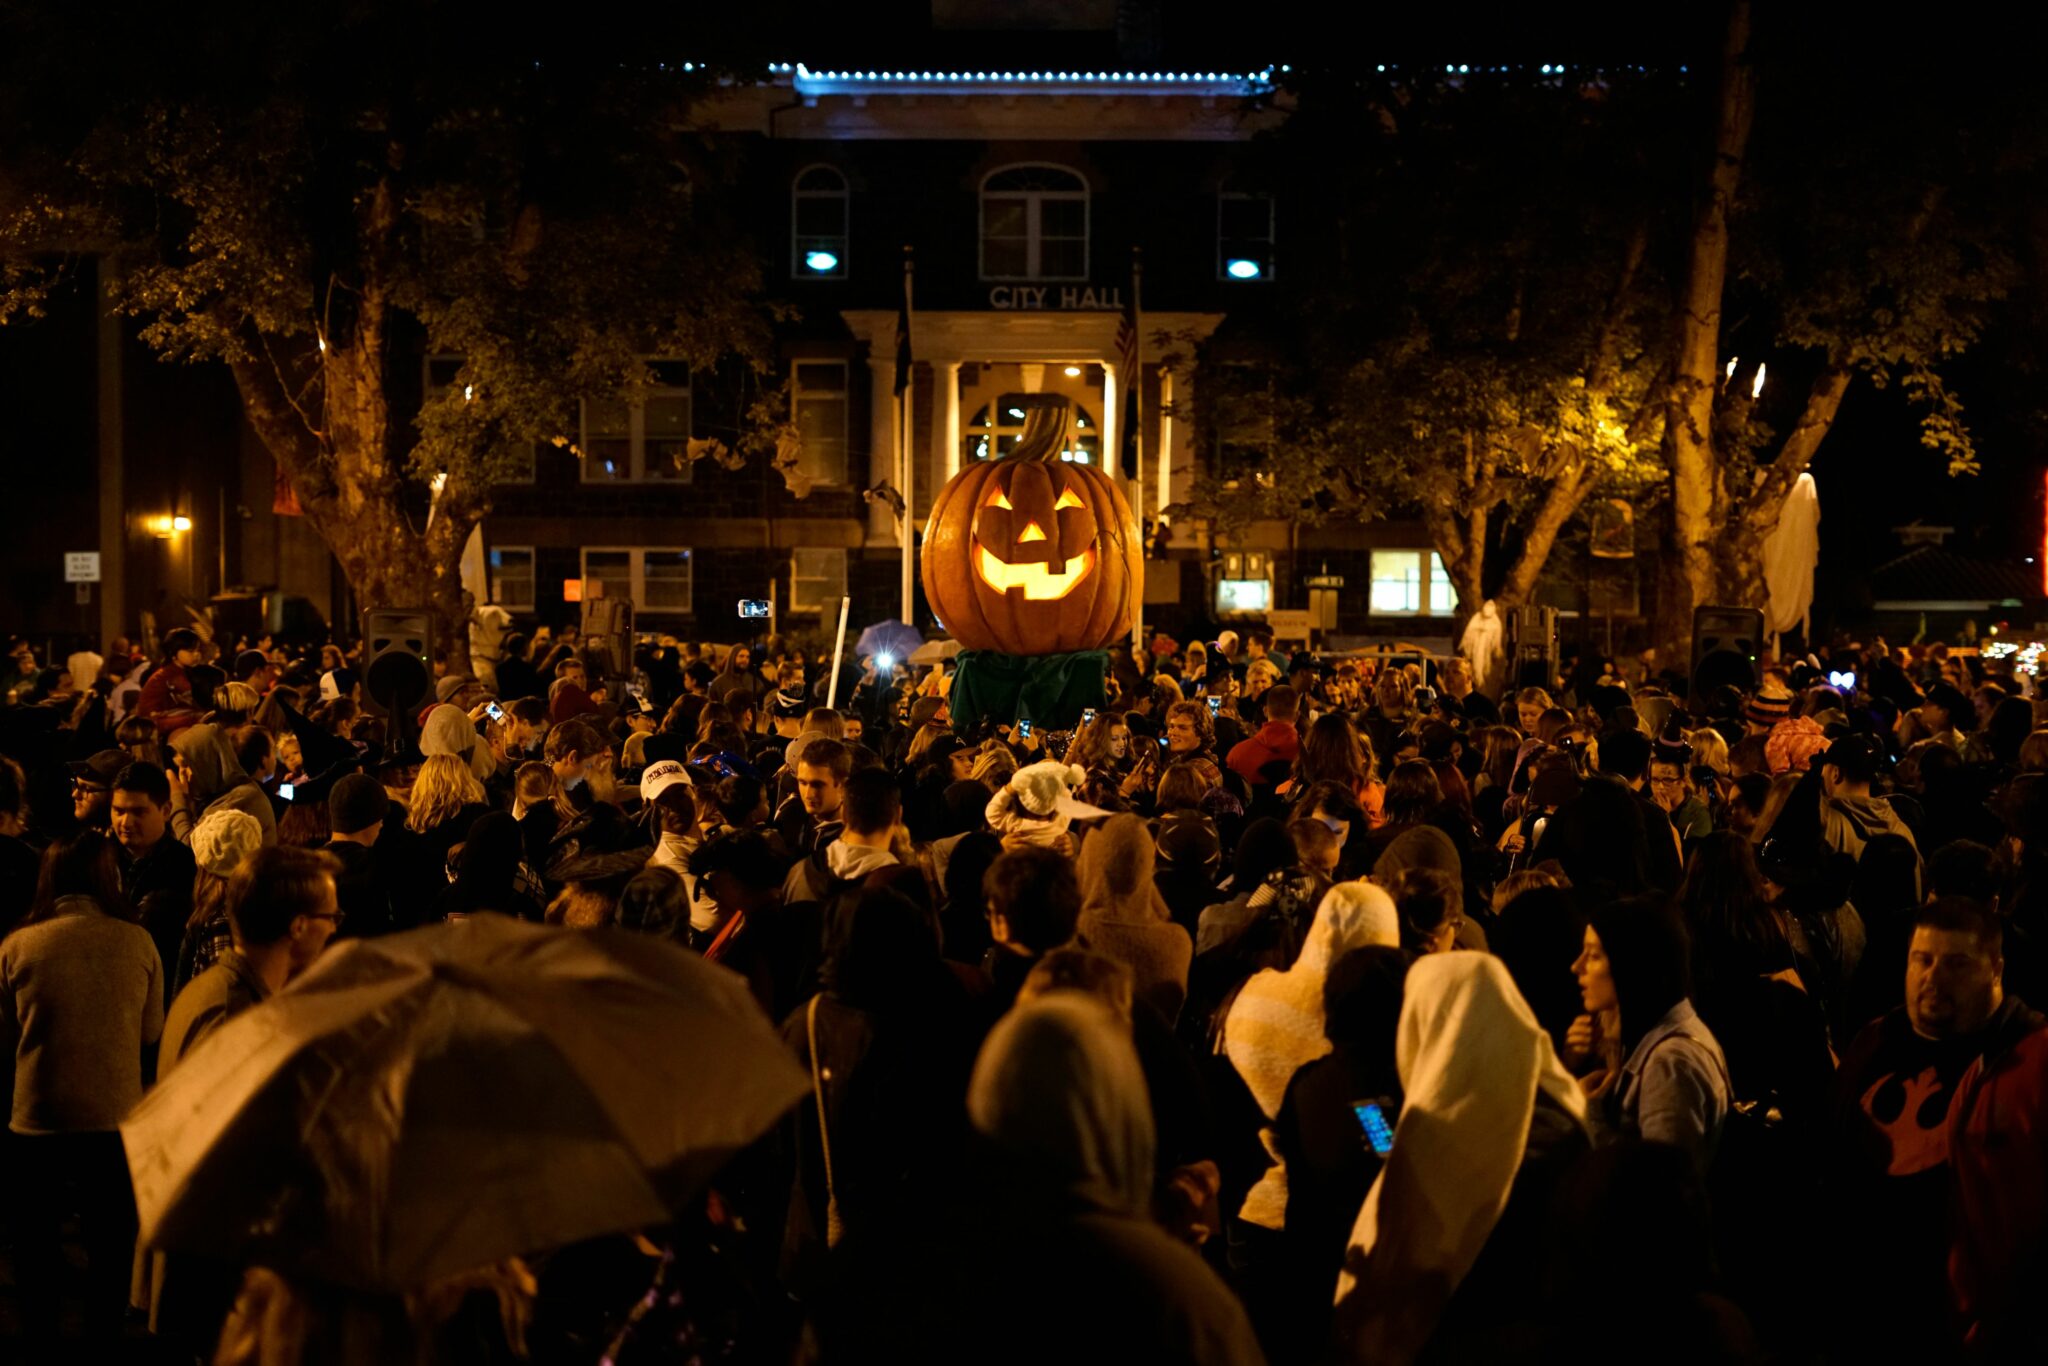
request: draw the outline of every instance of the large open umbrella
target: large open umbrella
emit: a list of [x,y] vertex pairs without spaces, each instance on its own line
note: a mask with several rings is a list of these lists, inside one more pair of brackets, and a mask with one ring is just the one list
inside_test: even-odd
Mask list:
[[806,1091],[807,1081],[737,977],[671,944],[621,931],[568,931],[491,916],[338,946],[287,990],[223,1025],[151,1092],[122,1125],[145,1242],[237,1262],[257,1260],[336,1284],[400,1292],[485,1264],[603,1234],[667,1222],[731,1153],[755,1139]]
[[854,657],[859,657],[887,653],[899,661],[906,660],[923,642],[922,636],[914,627],[899,621],[892,620],[872,624],[863,629],[854,648]]

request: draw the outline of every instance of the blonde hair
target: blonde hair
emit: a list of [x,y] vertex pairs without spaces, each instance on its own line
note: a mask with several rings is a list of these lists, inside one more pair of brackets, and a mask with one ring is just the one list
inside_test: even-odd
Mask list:
[[975,761],[970,773],[971,779],[989,786],[993,790],[1006,786],[1017,767],[1016,757],[999,742],[990,741]]
[[1703,727],[1686,733],[1685,737],[1693,752],[1694,766],[1704,766],[1710,768],[1719,776],[1727,777],[1729,769],[1728,745],[1725,738],[1720,732],[1709,727]]
[[449,754],[428,757],[419,770],[408,799],[407,829],[423,834],[452,817],[465,805],[486,803],[486,794],[463,757]]
[[245,716],[255,711],[262,704],[262,699],[254,687],[245,682],[231,681],[216,687],[213,700],[216,710],[233,712]]

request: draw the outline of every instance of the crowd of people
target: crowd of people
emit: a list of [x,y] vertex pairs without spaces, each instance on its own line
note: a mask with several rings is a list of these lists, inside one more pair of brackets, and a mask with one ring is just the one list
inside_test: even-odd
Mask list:
[[140,1248],[118,1121],[215,1030],[351,940],[484,915],[670,940],[737,974],[812,1081],[809,1096],[721,1170],[693,1208],[635,1245],[529,1250],[532,1275],[479,1296],[421,1294],[406,1303],[445,1360],[501,1360],[516,1340],[541,1360],[1350,1362],[2048,1360],[2048,1324],[2028,1296],[2048,1266],[2048,1021],[2028,1005],[2048,993],[2048,721],[2009,659],[1879,642],[1768,666],[1745,688],[1586,661],[1489,698],[1463,659],[1286,656],[1263,630],[1113,654],[1104,704],[1081,717],[954,726],[946,672],[873,657],[831,667],[777,640],[725,648],[646,639],[622,676],[564,631],[438,672],[433,698],[402,717],[369,704],[351,651],[173,632],[149,655],[120,640],[45,669],[17,642],[0,723],[0,1003],[12,1068],[9,1227],[23,1333],[54,1344],[74,1298],[88,1335],[143,1323],[168,1360],[324,1361],[320,1332],[266,1341],[277,1277]]

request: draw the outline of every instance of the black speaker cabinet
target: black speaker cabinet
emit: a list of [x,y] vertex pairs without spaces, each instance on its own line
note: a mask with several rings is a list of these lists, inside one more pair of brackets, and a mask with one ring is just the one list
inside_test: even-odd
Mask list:
[[1752,693],[1761,683],[1765,617],[1761,609],[1726,606],[1702,606],[1695,609],[1692,634],[1692,689],[1695,699],[1704,700],[1720,687],[1731,684]]
[[371,609],[364,612],[364,640],[362,658],[362,678],[365,707],[374,714],[388,716],[410,728],[414,716],[434,695],[435,680],[432,660],[435,636],[435,618],[430,609]]

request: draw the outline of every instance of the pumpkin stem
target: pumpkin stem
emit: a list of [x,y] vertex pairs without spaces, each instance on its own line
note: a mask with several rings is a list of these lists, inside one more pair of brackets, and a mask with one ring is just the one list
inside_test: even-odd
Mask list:
[[1068,446],[1069,426],[1072,414],[1070,401],[1065,396],[1054,394],[1035,394],[1022,397],[1021,404],[1026,410],[1024,430],[1007,458],[1011,460],[1050,462],[1057,461]]

